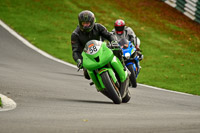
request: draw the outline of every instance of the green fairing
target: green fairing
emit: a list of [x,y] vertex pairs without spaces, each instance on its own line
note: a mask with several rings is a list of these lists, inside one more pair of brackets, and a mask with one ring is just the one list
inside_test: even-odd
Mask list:
[[120,78],[120,82],[124,82],[126,79],[128,75],[127,71],[124,71],[124,68],[119,59],[115,56],[114,56],[113,60],[111,62],[112,67],[115,69],[118,74]]
[[[96,68],[100,68],[106,65],[107,64],[113,59],[114,55],[111,49],[107,48],[105,41],[104,43],[103,41],[101,49],[95,54],[93,55],[86,54],[85,52],[82,53],[83,59],[83,64],[84,68],[86,68],[88,70],[92,71],[98,69]],[[94,58],[98,57],[99,55],[99,60],[101,61],[97,62],[96,61]],[[102,56],[103,55],[105,56]]]
[[[118,75],[119,75],[121,83],[122,81],[123,83],[126,79],[128,75],[128,73],[123,70],[123,67],[119,59],[113,54],[112,50],[107,47],[105,42],[103,42],[101,47],[99,51],[95,54],[91,55],[84,52],[82,53],[83,59],[83,67],[87,69],[89,75],[96,87],[98,91],[100,91],[104,90],[105,87],[102,81],[100,74],[106,71],[108,71],[108,72],[110,76],[114,82],[115,84],[117,81],[114,71],[113,70],[113,69],[114,68]],[[106,67],[104,66],[110,63],[112,65],[113,68],[112,68],[110,67]],[[99,62],[96,61],[95,58],[98,57],[99,55]],[[93,72],[97,69],[98,69],[98,73],[97,74]]]

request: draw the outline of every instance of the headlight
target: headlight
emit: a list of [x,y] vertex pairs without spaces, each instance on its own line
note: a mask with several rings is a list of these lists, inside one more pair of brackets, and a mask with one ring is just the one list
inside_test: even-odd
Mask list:
[[125,56],[128,60],[130,57],[130,53],[125,53]]

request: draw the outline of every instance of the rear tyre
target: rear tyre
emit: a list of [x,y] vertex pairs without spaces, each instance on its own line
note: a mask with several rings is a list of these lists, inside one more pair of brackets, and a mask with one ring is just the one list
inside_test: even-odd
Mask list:
[[136,88],[137,87],[136,76],[135,72],[133,68],[133,67],[132,63],[131,65],[128,65],[127,67],[131,73],[130,78],[131,83],[132,87]]
[[105,87],[108,93],[110,99],[116,104],[120,104],[122,101],[122,100],[119,90],[114,83],[110,77],[107,71],[105,73],[104,71],[101,75],[102,80]]

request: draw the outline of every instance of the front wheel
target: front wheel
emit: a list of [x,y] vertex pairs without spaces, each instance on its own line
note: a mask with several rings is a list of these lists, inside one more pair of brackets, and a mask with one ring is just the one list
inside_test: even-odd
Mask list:
[[131,65],[128,65],[127,67],[130,72],[131,72],[130,79],[132,87],[136,88],[137,87],[136,76],[135,72],[133,68],[133,67],[132,63]]
[[126,95],[122,100],[123,103],[127,103],[131,98],[131,96],[129,90],[128,90]]
[[119,104],[123,101],[122,100],[119,90],[116,86],[113,81],[110,77],[107,71],[105,73],[104,71],[101,75],[102,80],[107,92],[108,92],[110,100],[111,99],[115,104]]

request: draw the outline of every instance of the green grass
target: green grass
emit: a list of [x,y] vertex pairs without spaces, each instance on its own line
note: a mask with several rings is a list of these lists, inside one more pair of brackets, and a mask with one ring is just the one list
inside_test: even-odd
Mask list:
[[1,96],[0,98],[0,107],[4,106],[2,104]]
[[[113,28],[113,24],[116,19],[121,18],[125,20],[127,25],[133,28],[135,32],[141,41],[141,48],[143,51],[144,59],[141,63],[142,69],[137,81],[141,83],[177,91],[200,95],[200,40],[200,34],[194,31],[196,29],[200,29],[200,26],[192,23],[185,17],[178,17],[182,15],[169,8],[170,14],[167,19],[168,14],[162,15],[165,6],[164,3],[151,0],[131,0],[125,2],[121,0],[107,1],[109,0],[99,0],[95,1],[89,0],[61,0],[57,1],[51,0],[0,0],[1,5],[0,8],[0,19],[2,20],[37,47],[60,59],[74,64],[75,63],[72,58],[71,44],[70,43],[71,34],[78,24],[77,18],[80,11],[88,9],[94,12],[98,23],[102,23],[110,32]],[[150,7],[148,2],[150,2],[154,5]],[[176,18],[172,19],[174,15]]]

